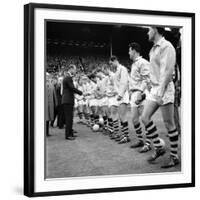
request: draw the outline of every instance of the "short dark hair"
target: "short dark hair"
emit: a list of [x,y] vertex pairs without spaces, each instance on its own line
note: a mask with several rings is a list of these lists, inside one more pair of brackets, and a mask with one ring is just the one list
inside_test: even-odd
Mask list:
[[114,56],[114,55],[110,57],[110,61],[112,61],[112,62],[117,60],[118,62],[118,60],[117,56]]
[[136,43],[137,42],[133,42],[129,44],[129,48],[132,48],[130,49],[137,51],[135,52],[141,53],[141,48],[140,44]]
[[160,35],[164,35],[165,30],[164,27],[155,27]]
[[96,74],[103,71],[102,70],[101,68],[97,68],[95,71],[95,75]]
[[96,77],[95,74],[92,73],[88,75],[88,77],[90,80],[95,78]]

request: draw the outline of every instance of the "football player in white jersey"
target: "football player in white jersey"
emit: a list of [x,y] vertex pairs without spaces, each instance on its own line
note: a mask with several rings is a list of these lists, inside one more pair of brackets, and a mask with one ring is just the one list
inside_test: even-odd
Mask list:
[[85,111],[85,115],[87,123],[88,128],[90,125],[91,120],[90,117],[91,110],[90,107],[90,101],[92,93],[91,92],[93,85],[93,83],[88,77],[87,75],[85,78],[86,79],[85,90],[85,96],[86,102]]
[[[111,72],[109,68],[109,65],[105,64],[102,68],[102,71],[104,75],[104,77],[102,81],[102,85],[104,92],[104,96],[102,102],[102,113],[104,124],[104,134],[108,134],[110,129],[111,134],[113,132],[112,127],[112,118],[110,116],[109,102],[109,98],[113,95],[111,94],[112,88],[111,90],[112,86],[110,87]],[[110,123],[110,127],[109,125]]]
[[[78,124],[79,123],[83,123],[83,95],[75,95],[75,96],[77,103],[77,111],[79,118]],[[77,89],[81,90],[81,91],[83,90],[82,85],[82,79],[80,75],[77,81]]]
[[[113,137],[119,134],[119,130],[118,113],[118,102],[116,101],[117,93],[116,87],[114,83],[114,75],[115,75],[112,69],[111,70],[111,66],[110,65],[107,71],[107,76],[106,89],[105,94],[106,92],[108,106],[107,115],[107,131],[112,140],[113,139],[115,138]],[[112,125],[116,124],[115,125],[115,126]]]
[[84,74],[81,79],[82,79],[82,89],[84,96],[83,94],[83,99],[82,104],[83,102],[83,108],[84,124],[88,125],[88,98],[87,100],[88,92],[88,79],[86,75]]
[[96,78],[95,74],[91,74],[90,76],[89,74],[90,84],[90,97],[89,101],[90,115],[90,127],[92,128],[96,122],[96,115],[98,110],[97,109],[97,102],[96,98],[95,93],[97,86]]
[[92,93],[91,94],[92,86],[94,86],[90,83],[92,83],[90,79],[89,79],[87,75],[86,78],[85,93],[86,91],[85,95],[86,101],[86,114],[87,126],[88,126],[92,125],[89,123],[91,122],[90,115],[91,112],[90,107],[90,101]]
[[[114,81],[114,85],[116,89],[117,93],[117,95],[115,99],[114,105],[118,111],[119,117],[121,124],[121,131],[122,135],[117,138],[116,137],[116,141],[119,141],[119,144],[130,142],[129,133],[128,121],[127,116],[127,105],[129,102],[128,82],[129,75],[128,74],[127,68],[120,64],[117,57],[116,56],[112,56],[110,59],[109,63],[114,70],[115,70]],[[119,118],[115,119],[114,118],[115,121]],[[117,121],[116,124],[118,123]]]
[[93,79],[92,80],[94,84],[93,87],[92,91],[92,95],[93,99],[89,101],[91,102],[90,105],[92,114],[92,118],[93,124],[98,124],[99,126],[99,121],[100,107],[102,96],[100,92],[99,83],[100,79],[99,78],[96,74],[95,72]]
[[[105,122],[106,124],[106,117],[108,113],[108,99],[106,95],[106,88],[108,77],[108,76],[105,72],[107,71],[103,69],[107,67],[105,66],[103,66],[101,70],[100,68],[97,72],[98,82],[97,81],[98,88],[98,92],[100,95],[99,101],[98,106],[99,104],[99,111],[98,109],[99,115],[99,119],[103,118],[104,116]],[[105,129],[102,127],[104,127],[102,123],[101,127],[103,128],[103,133],[105,133]]]
[[176,57],[176,53],[174,48],[172,44],[163,37],[164,31],[164,27],[157,27],[153,26],[149,28],[148,34],[149,40],[155,43],[150,51],[150,78],[152,87],[144,106],[144,108],[141,119],[144,124],[146,128],[147,133],[146,134],[147,138],[152,139],[153,144],[155,148],[154,154],[148,159],[149,163],[154,161],[161,156],[165,154],[165,147],[163,140],[160,139],[157,130],[157,128],[152,119],[151,119],[156,110],[160,107],[165,125],[166,129],[168,130],[168,134],[170,143],[170,160],[168,164],[161,166],[164,168],[173,167],[179,163],[178,150],[178,132],[175,125],[174,118],[174,93],[175,95],[174,85],[172,79],[173,73],[175,69]]
[[137,43],[130,43],[129,46],[129,56],[133,63],[132,63],[130,76],[129,83],[130,101],[133,126],[135,129],[136,135],[138,140],[129,147],[133,148],[142,147],[139,151],[139,152],[143,153],[148,151],[151,150],[151,146],[150,140],[146,139],[146,143],[144,138],[143,137],[142,131],[142,127],[139,119],[143,105],[142,104],[144,98],[145,98],[149,82],[149,73],[150,63],[140,55],[141,50],[141,46]]

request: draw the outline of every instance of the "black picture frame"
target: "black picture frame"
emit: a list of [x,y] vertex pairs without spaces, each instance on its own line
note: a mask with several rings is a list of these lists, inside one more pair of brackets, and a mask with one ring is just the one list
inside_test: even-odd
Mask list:
[[[30,4],[24,5],[24,195],[30,197],[43,196],[64,195],[81,194],[90,193],[113,192],[131,191],[138,190],[160,189],[167,188],[174,188],[195,187],[195,13],[175,12],[157,11],[114,8],[96,7],[79,6],[67,5],[43,4],[38,4],[32,3]],[[167,16],[173,16],[191,18],[192,24],[191,30],[192,38],[191,45],[192,43],[192,53],[191,51],[192,59],[191,68],[192,80],[191,87],[192,94],[191,98],[192,106],[191,110],[192,122],[191,136],[192,146],[191,166],[192,172],[191,177],[191,183],[172,184],[162,185],[156,185],[132,186],[128,187],[106,188],[93,189],[75,190],[55,191],[35,192],[35,180],[34,178],[35,174],[34,170],[35,146],[35,141],[34,136],[35,126],[34,121],[35,117],[34,112],[35,108],[34,104],[35,90],[34,84],[35,86],[34,62],[35,64],[34,55],[35,51],[34,44],[35,16],[35,12],[34,12],[36,8],[48,9],[67,10],[94,11],[99,12],[118,13],[139,14],[144,15]]]

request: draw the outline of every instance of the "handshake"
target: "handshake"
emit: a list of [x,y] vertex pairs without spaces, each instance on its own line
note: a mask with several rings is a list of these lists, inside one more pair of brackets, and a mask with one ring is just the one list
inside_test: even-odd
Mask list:
[[83,93],[83,96],[86,97],[92,95],[88,93]]
[[135,103],[137,105],[139,105],[142,101],[146,99],[146,94],[142,92],[140,93],[138,93]]

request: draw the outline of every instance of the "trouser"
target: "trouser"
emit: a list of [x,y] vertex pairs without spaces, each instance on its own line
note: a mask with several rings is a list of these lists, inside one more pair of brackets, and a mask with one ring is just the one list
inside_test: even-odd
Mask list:
[[46,121],[46,136],[49,136],[49,121]]
[[73,109],[74,105],[72,104],[63,104],[63,107],[65,119],[65,138],[72,136],[73,136],[73,128],[72,130],[73,122]]
[[60,128],[60,129],[63,128],[65,122],[64,121],[64,116],[63,105],[61,104],[57,106],[54,111],[54,120],[51,121],[51,126],[53,127],[56,117],[57,117],[57,122],[56,126]]
[[50,124],[53,128],[54,124],[56,117],[58,113],[57,107],[54,107],[54,117]]
[[64,124],[64,120],[65,120],[64,116],[63,105],[61,104],[62,105],[58,105],[57,108],[57,117],[58,117],[57,121],[57,125],[59,128],[63,128]]

